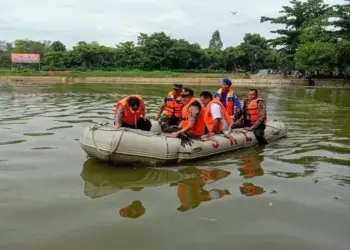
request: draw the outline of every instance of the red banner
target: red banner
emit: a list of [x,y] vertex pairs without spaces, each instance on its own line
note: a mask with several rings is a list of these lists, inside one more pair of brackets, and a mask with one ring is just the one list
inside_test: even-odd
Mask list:
[[40,54],[33,54],[15,53],[11,53],[11,57],[12,63],[40,63]]

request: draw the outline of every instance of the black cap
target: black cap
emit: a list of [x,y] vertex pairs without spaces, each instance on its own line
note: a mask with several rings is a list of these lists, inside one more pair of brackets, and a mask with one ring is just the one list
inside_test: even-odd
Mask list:
[[182,90],[183,89],[183,85],[181,84],[174,84],[173,87],[174,90]]
[[129,107],[140,106],[140,100],[136,97],[130,97],[128,100],[128,104],[131,106]]

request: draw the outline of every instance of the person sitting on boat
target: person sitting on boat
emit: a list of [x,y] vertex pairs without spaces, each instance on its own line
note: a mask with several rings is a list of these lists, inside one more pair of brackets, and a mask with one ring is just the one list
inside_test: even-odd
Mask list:
[[125,127],[150,131],[151,127],[151,123],[145,116],[145,106],[143,98],[139,95],[130,95],[117,102],[116,107],[114,114],[115,119],[114,120],[114,125],[119,128],[120,127]]
[[257,89],[250,89],[248,94],[248,98],[243,101],[243,113],[239,120],[233,123],[232,128],[240,128],[244,127],[244,129],[251,132],[252,130],[260,145],[264,145],[268,143],[267,142],[264,136],[265,128],[266,128],[267,116],[266,106],[262,98],[258,97],[258,93]]
[[205,126],[204,115],[205,111],[201,104],[199,99],[194,97],[194,93],[192,89],[188,88],[184,88],[181,94],[181,97],[183,101],[182,116],[179,126],[173,129],[177,131],[170,134],[173,137],[178,137],[184,134],[193,138],[198,138],[205,134]]
[[215,99],[213,99],[212,94],[208,91],[203,91],[200,95],[201,100],[205,107],[205,111],[204,118],[206,125],[206,133],[208,133],[212,135],[215,134],[223,133],[227,134],[231,131],[231,127],[233,123],[232,118],[228,113],[224,106],[223,105],[219,100]]
[[[179,125],[180,121],[181,121],[182,109],[183,105],[182,102],[181,93],[183,88],[183,84],[174,84],[172,89],[164,99],[164,101],[160,107],[158,112],[154,120],[158,120],[162,127],[163,131],[168,127],[170,126]],[[165,108],[166,112],[164,116],[161,116]]]
[[234,89],[233,91],[231,87],[232,83],[231,80],[227,78],[224,78],[222,82],[222,87],[215,93],[214,98],[218,99],[223,105],[226,109],[229,115],[233,117],[234,120],[239,118],[239,117],[241,113],[241,105],[239,100],[236,95]]

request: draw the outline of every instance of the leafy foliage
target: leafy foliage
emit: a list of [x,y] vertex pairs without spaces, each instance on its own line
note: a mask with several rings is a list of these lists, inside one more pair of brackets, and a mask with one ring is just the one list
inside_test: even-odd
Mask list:
[[[17,40],[12,43],[5,41],[0,41],[0,68],[9,68],[11,64],[10,56],[12,52],[40,53],[42,60],[42,70],[109,71],[124,70],[202,72],[249,72],[254,73],[261,69],[284,70],[297,70],[322,75],[330,75],[335,73],[348,74],[350,66],[350,0],[344,0],[344,5],[326,5],[323,0],[290,0],[289,6],[282,6],[280,17],[261,17],[261,22],[284,25],[284,28],[270,31],[278,36],[273,39],[268,40],[258,34],[247,33],[240,44],[236,46],[229,46],[223,49],[223,44],[218,29],[213,33],[208,48],[202,48],[196,43],[191,43],[182,39],[174,39],[162,32],[150,34],[140,33],[136,43],[129,41],[118,44],[114,47],[107,47],[94,42],[80,41],[69,50],[61,41],[45,41]],[[32,65],[23,65],[24,68],[36,68]]]
[[[98,70],[108,71],[117,70],[143,70],[147,71],[158,70],[215,72],[238,71],[250,71],[255,72],[261,68],[268,67],[277,68],[278,66],[273,59],[276,55],[275,51],[269,47],[266,40],[257,34],[246,34],[244,40],[239,46],[233,47],[228,47],[224,50],[221,50],[222,42],[215,42],[216,49],[210,48],[203,49],[196,43],[192,44],[182,39],[173,39],[162,32],[149,34],[141,33],[137,38],[137,44],[131,41],[120,43],[113,47],[102,46],[95,42],[88,43],[84,41],[79,41],[72,49],[67,50],[65,45],[59,41],[45,43],[36,41],[26,40],[17,40],[12,44],[4,41],[0,43],[0,67],[8,67],[11,65],[10,58],[10,52],[40,53],[42,57],[42,69],[47,70],[75,70],[79,71]],[[31,65],[23,67],[33,67]]]
[[209,43],[209,49],[217,50],[221,50],[223,46],[223,45],[220,35],[220,33],[217,29],[212,35],[212,37]]
[[284,67],[292,68],[303,71],[307,71],[319,75],[332,75],[336,70],[341,74],[347,74],[350,66],[349,61],[344,55],[348,55],[350,48],[350,0],[345,0],[345,4],[332,6],[325,4],[323,0],[308,0],[303,2],[298,0],[290,0],[290,6],[282,6],[282,10],[279,12],[284,14],[276,18],[261,16],[261,22],[270,22],[274,24],[280,24],[285,25],[285,28],[270,32],[280,35],[268,42],[275,47],[279,46]]

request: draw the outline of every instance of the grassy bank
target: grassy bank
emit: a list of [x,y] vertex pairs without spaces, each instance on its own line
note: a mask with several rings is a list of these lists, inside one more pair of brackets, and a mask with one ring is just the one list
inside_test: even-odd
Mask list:
[[88,71],[84,72],[78,71],[19,71],[15,70],[13,71],[6,69],[0,69],[0,76],[55,76],[78,77],[134,77],[157,78],[221,78],[225,77],[236,78],[250,78],[247,74],[243,73],[239,73],[229,74],[223,72],[221,73],[187,73],[183,72],[163,71],[143,71],[139,70],[125,71]]

